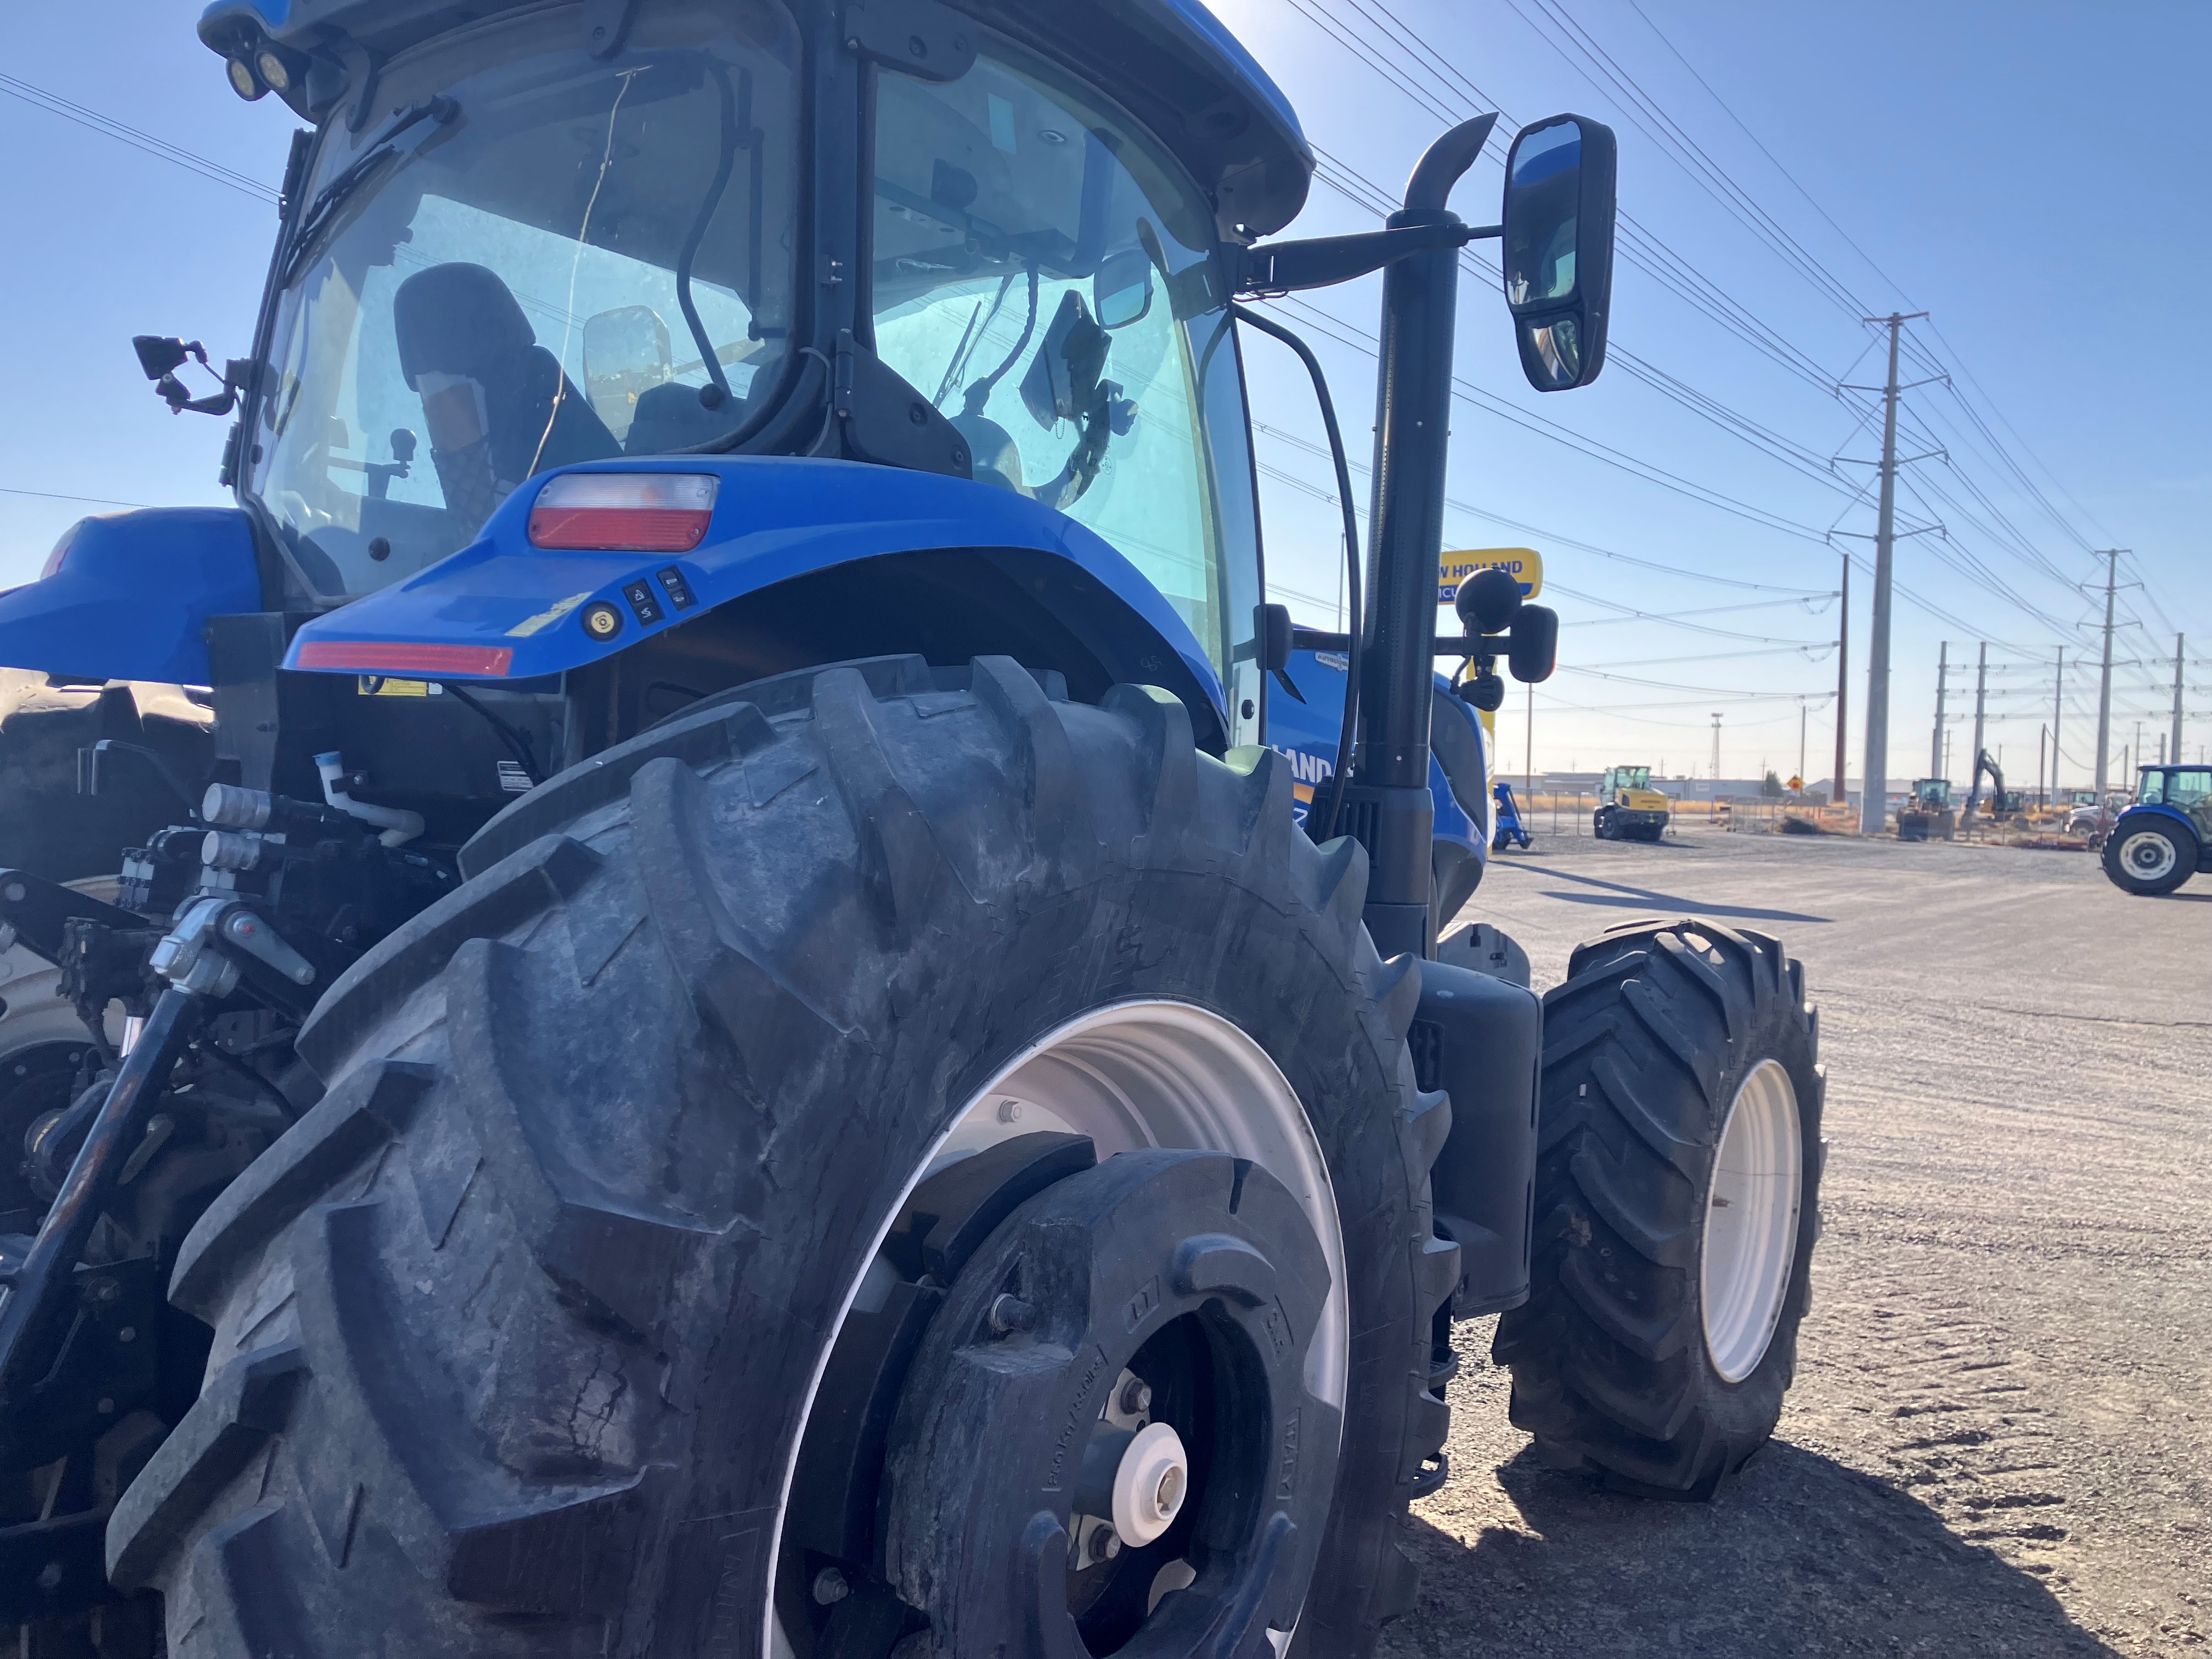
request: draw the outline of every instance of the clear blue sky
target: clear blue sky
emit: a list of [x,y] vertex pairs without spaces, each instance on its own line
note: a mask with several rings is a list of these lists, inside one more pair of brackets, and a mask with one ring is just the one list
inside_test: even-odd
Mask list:
[[[1879,428],[1813,382],[1881,377],[1857,312],[1929,309],[1907,379],[1945,370],[1907,398],[1909,452],[1949,450],[1910,471],[1902,510],[1948,526],[1899,544],[1890,773],[1927,766],[1938,641],[1951,641],[1953,710],[1971,711],[1976,641],[1992,659],[1990,744],[2032,784],[2055,649],[2091,659],[2093,547],[2134,550],[2123,568],[2114,762],[2142,718],[2146,746],[2164,729],[2175,627],[2212,659],[2203,64],[2212,60],[2212,10],[2195,4],[1752,4],[1747,0],[1216,0],[1334,160],[1393,195],[1444,118],[1498,106],[1523,121],[1562,108],[1615,126],[1622,204],[1645,239],[1617,268],[1613,340],[1621,349],[1595,388],[1539,398],[1513,362],[1502,305],[1471,276],[1463,291],[1457,369],[1492,404],[1455,413],[1453,498],[1534,532],[1455,510],[1447,535],[1458,546],[1532,544],[1545,554],[1566,670],[1536,695],[1538,767],[1662,762],[1668,772],[1705,770],[1721,711],[1728,776],[1796,764],[1797,702],[1833,687],[1838,532],[1871,532],[1869,469],[1825,461],[1875,454]],[[210,502],[222,422],[168,415],[137,376],[128,337],[158,331],[204,339],[216,359],[244,349],[265,264],[273,210],[9,94],[0,81],[1,187],[14,233],[0,266],[16,394],[0,402],[0,582],[34,574],[52,538],[95,502]],[[246,105],[191,33],[197,7],[115,0],[88,75],[81,9],[12,7],[0,14],[3,72],[258,179],[273,183],[294,122],[275,99]],[[1319,436],[1302,380],[1254,342],[1272,576],[1315,621],[1337,592]],[[1278,313],[1313,338],[1364,449],[1373,367],[1328,335],[1372,334],[1371,283]],[[2065,781],[2085,782],[2094,673],[2068,674]],[[1858,774],[1868,582],[1854,574],[1850,770]],[[2190,667],[2189,755],[2212,743],[2212,660]],[[1302,231],[1372,222],[1340,193],[1318,185]],[[1654,271],[1764,330],[1765,352],[1689,305]],[[1809,775],[1824,776],[1833,719],[1816,701],[1808,720]],[[1471,174],[1458,204],[1471,219],[1494,208],[1498,173]],[[1516,687],[1499,738],[1516,768],[1525,726]],[[1769,244],[1785,234],[1809,256],[1811,276]],[[1963,783],[1970,732],[1953,736],[1950,775]],[[1644,477],[1559,441],[1609,447]],[[1713,169],[1702,184],[1679,158],[1693,145]],[[1657,469],[1734,512],[1650,481]]]

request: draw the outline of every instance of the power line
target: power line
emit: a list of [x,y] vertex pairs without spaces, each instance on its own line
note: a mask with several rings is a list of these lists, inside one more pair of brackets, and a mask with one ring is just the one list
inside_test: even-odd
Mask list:
[[87,129],[110,137],[210,181],[274,205],[279,199],[279,191],[273,186],[16,77],[0,72],[0,92]]
[[149,504],[106,498],[100,498],[11,487],[0,486],[0,494],[83,503],[137,508],[145,507]]
[[[1829,597],[1826,592],[1747,581],[1623,554],[1447,496],[1446,506],[1554,544],[1589,553],[1602,558],[1691,580],[1746,590],[1790,594],[1801,597]],[[1330,459],[1327,448],[1256,419],[1251,422],[1255,431],[1323,459]],[[1336,504],[1334,494],[1278,472],[1273,475],[1296,484],[1332,505]],[[1349,463],[1352,471],[1364,477],[1370,475],[1370,468],[1354,460]],[[1364,508],[1355,508],[1364,517]]]

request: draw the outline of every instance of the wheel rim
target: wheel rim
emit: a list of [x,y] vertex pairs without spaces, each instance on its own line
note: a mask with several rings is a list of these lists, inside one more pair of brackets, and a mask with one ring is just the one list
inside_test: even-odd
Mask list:
[[[1001,1141],[1043,1131],[1088,1135],[1100,1161],[1150,1146],[1217,1152],[1250,1160],[1274,1176],[1297,1200],[1327,1259],[1331,1279],[1319,1327],[1304,1358],[1307,1391],[1342,1413],[1348,1390],[1349,1335],[1343,1237],[1324,1156],[1297,1096],[1264,1049],[1229,1020],[1194,1005],[1161,1000],[1133,1000],[1095,1009],[1048,1032],[1016,1056],[969,1099],[915,1170],[872,1240],[871,1266],[848,1288],[813,1378],[786,1469],[776,1525],[778,1554],[804,1433],[839,1332],[857,1304],[887,1294],[896,1275],[882,1252],[905,1200],[928,1177]],[[771,1600],[765,1638],[772,1657],[794,1651]],[[778,1555],[771,1554],[770,1579],[775,1582]]]
[[2174,843],[2163,834],[2144,830],[2128,836],[2118,853],[2120,863],[2136,880],[2151,881],[2160,879],[2172,872],[2178,860]]
[[1794,1087],[1784,1066],[1771,1058],[1762,1060],[1738,1086],[1723,1129],[1705,1216],[1701,1272],[1701,1300],[1705,1339],[1714,1368],[1729,1382],[1740,1382],[1753,1372],[1765,1356],[1781,1312],[1796,1252],[1802,1165],[1802,1131]]

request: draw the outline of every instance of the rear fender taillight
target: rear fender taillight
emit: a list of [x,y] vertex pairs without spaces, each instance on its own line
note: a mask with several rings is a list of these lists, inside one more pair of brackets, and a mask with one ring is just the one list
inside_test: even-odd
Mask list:
[[541,489],[529,514],[528,538],[533,546],[550,550],[683,552],[696,548],[708,532],[720,480],[712,474],[580,472],[556,476]]

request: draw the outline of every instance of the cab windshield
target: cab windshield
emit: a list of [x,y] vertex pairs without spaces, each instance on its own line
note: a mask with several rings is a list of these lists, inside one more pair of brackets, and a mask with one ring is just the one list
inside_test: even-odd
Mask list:
[[2142,774],[2139,799],[2142,803],[2164,805],[2187,811],[2206,805],[2212,798],[2212,769],[2146,770]]
[[300,578],[326,599],[361,595],[460,549],[521,481],[551,466],[710,444],[732,432],[771,387],[788,337],[796,185],[798,43],[790,18],[770,0],[647,0],[616,57],[589,56],[573,7],[449,35],[384,71],[373,88],[375,113],[356,132],[333,117],[279,264],[281,293],[245,477],[276,522]]
[[1058,507],[1112,543],[1182,613],[1223,676],[1235,724],[1259,687],[1252,647],[1259,583],[1257,534],[1240,368],[1216,261],[1212,205],[1140,126],[1065,76],[1007,47],[987,47],[966,76],[941,84],[887,73],[878,78],[872,234],[873,319],[878,355],[945,413],[969,440],[975,478]]

